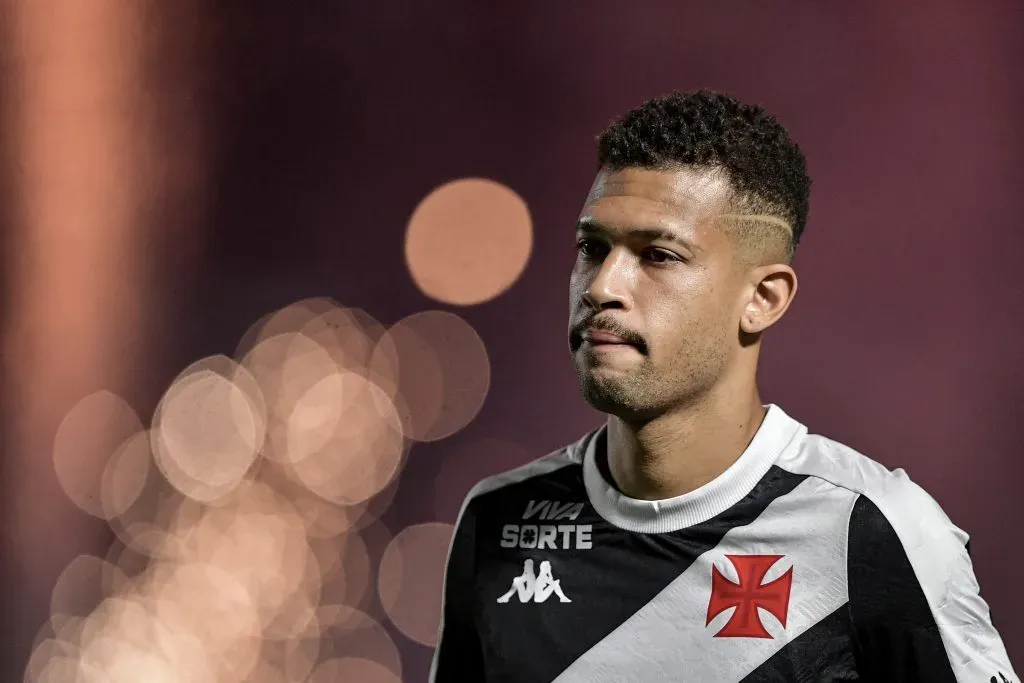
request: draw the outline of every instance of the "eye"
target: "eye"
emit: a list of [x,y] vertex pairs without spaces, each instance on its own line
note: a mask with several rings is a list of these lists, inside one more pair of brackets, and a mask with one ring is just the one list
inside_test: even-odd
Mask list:
[[682,262],[681,258],[672,252],[665,249],[657,248],[652,247],[644,251],[644,255],[650,262],[659,263]]
[[582,239],[577,242],[577,251],[586,258],[599,258],[603,255],[605,248],[601,242],[591,239]]

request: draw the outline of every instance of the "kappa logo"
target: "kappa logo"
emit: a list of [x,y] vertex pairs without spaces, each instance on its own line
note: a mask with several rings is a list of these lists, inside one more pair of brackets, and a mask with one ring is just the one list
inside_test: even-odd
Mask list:
[[[592,549],[592,525],[567,523],[555,524],[533,524],[507,524],[503,526],[500,544],[502,548],[515,548],[545,550],[574,549]],[[529,500],[521,517],[525,521],[535,519],[539,522],[575,521],[583,511],[584,503],[565,503],[547,500]]]
[[766,584],[761,583],[769,570],[783,555],[725,555],[736,569],[739,580],[738,584],[725,577],[716,566],[712,565],[712,588],[708,608],[706,625],[725,610],[732,607],[736,608],[726,624],[714,637],[772,638],[761,621],[758,608],[764,609],[775,617],[785,629],[792,584],[793,572],[792,566],[780,577]]
[[525,559],[523,573],[513,579],[511,588],[504,594],[497,598],[497,603],[505,604],[509,602],[513,595],[517,595],[521,603],[533,602],[538,603],[544,603],[552,594],[557,595],[560,602],[567,603],[571,601],[562,590],[559,580],[553,577],[550,561],[545,560],[540,563],[540,570],[538,575],[534,575],[534,563],[532,559]]

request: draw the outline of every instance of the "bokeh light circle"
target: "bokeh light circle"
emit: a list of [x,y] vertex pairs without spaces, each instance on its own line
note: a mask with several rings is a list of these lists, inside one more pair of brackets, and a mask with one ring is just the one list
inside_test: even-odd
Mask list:
[[360,504],[383,490],[398,473],[406,447],[402,424],[392,401],[376,384],[357,374],[345,373],[337,377],[340,418],[335,424],[336,428],[315,452],[306,454],[303,459],[288,464],[292,472],[307,488],[328,501],[341,505]]
[[532,222],[526,202],[514,191],[501,183],[481,178],[466,178],[447,183],[434,190],[416,207],[408,223],[405,242],[405,259],[414,283],[426,295],[440,302],[458,305],[478,304],[493,299],[508,289],[524,272],[533,244]]
[[394,537],[383,554],[378,575],[378,587],[381,604],[393,624],[409,639],[427,646],[435,646],[437,642],[437,630],[442,608],[442,590],[447,553],[453,533],[452,525],[441,523],[428,523],[407,527]]
[[375,371],[397,377],[396,393],[402,397],[402,421],[408,438],[424,442],[436,441],[448,437],[468,425],[481,409],[490,386],[490,361],[483,341],[469,323],[453,313],[441,311],[424,311],[404,318],[391,326],[377,345],[371,362]]
[[178,377],[167,391],[157,407],[151,432],[151,443],[156,463],[169,483],[183,494],[199,501],[208,502],[219,498],[237,486],[253,464],[262,447],[266,426],[266,418],[262,411],[262,399],[253,395],[255,382],[248,389],[235,380],[236,376],[247,382],[251,376],[225,357],[220,357],[220,364],[226,364],[227,372],[219,372],[212,366],[190,368]]
[[122,444],[142,429],[142,424],[133,408],[124,399],[104,389],[89,395],[78,401],[64,417],[55,434],[53,449],[53,460],[58,483],[70,501],[89,514],[102,519],[107,517],[103,509],[102,492],[103,475],[111,458]]

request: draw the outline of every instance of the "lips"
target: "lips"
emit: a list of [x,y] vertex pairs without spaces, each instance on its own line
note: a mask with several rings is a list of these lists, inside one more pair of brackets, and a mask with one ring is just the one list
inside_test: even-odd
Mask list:
[[585,333],[584,338],[591,343],[597,345],[601,344],[630,345],[628,341],[616,335],[609,332],[598,330],[590,330]]

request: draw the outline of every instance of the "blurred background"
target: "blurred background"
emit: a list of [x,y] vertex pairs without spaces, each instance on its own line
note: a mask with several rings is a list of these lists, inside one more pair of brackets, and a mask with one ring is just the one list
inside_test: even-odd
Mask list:
[[5,0],[0,6],[0,241],[2,245],[2,681],[425,682],[436,633],[444,555],[460,502],[475,480],[548,453],[600,423],[578,394],[565,339],[574,222],[594,175],[594,138],[613,118],[648,98],[678,89],[715,88],[764,105],[781,119],[807,154],[813,181],[809,227],[794,262],[802,283],[795,306],[765,341],[762,394],[804,423],[894,468],[904,467],[970,535],[976,573],[1013,660],[1024,661],[1019,423],[1024,398],[1020,258],[1024,245],[1023,35],[1020,8],[1011,0],[910,3],[621,3],[201,2],[197,0]]

